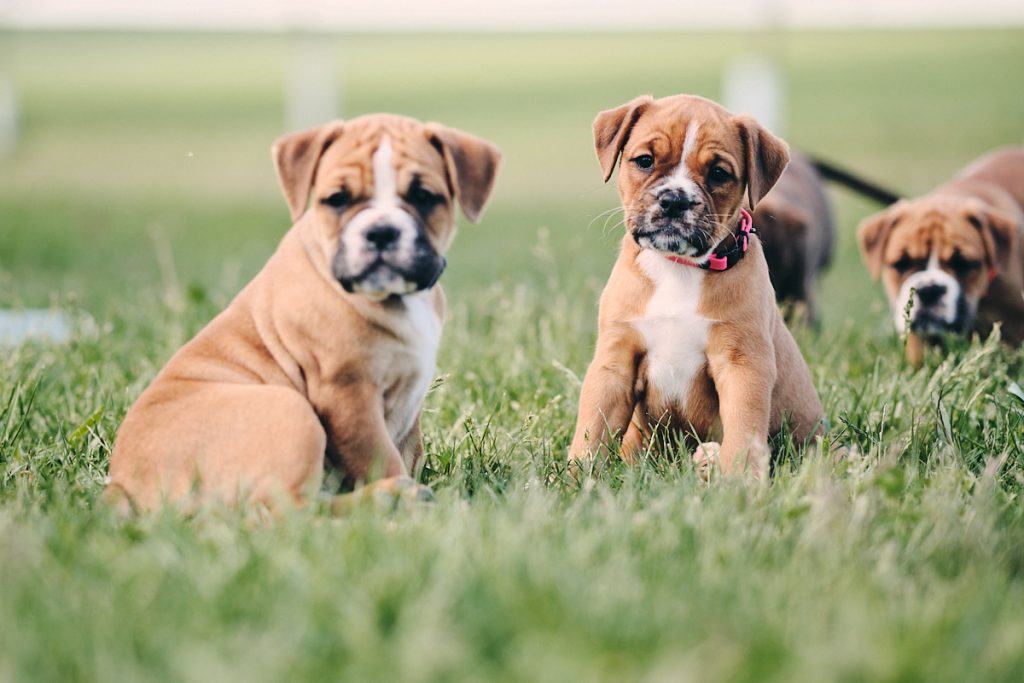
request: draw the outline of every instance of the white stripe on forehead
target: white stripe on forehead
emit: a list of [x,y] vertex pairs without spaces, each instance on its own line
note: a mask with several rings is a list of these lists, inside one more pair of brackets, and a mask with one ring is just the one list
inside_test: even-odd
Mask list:
[[374,153],[372,159],[374,182],[374,197],[371,204],[376,207],[390,207],[398,205],[397,188],[397,179],[393,159],[393,149],[389,135],[383,135],[377,149]]
[[676,187],[682,189],[692,197],[698,196],[699,189],[691,177],[687,163],[688,158],[693,154],[697,147],[697,137],[700,126],[698,121],[694,119],[688,125],[684,138],[683,147],[678,165],[665,178],[660,187]]
[[696,146],[697,135],[699,128],[699,122],[695,119],[689,123],[685,134],[683,147],[680,162],[683,165],[692,154]]

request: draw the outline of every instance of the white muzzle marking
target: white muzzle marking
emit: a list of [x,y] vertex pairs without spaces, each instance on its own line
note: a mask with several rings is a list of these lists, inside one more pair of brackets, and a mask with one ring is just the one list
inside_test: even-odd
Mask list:
[[[399,233],[397,242],[388,253],[387,263],[401,267],[409,267],[413,261],[418,230],[416,220],[401,207],[392,144],[389,136],[384,135],[372,158],[374,195],[368,207],[356,214],[344,228],[341,239],[345,252],[345,264],[348,272],[355,274],[364,272],[380,255],[378,248],[366,237],[370,229],[384,225],[397,229]],[[403,294],[416,290],[416,284],[407,281],[391,268],[381,267],[372,272],[369,276],[353,284],[355,291],[383,298],[390,294]]]
[[[692,201],[697,201],[678,218],[683,224],[692,225],[698,218],[697,209],[702,206],[704,195],[700,186],[692,177],[687,163],[697,148],[697,138],[700,127],[699,121],[694,120],[688,124],[678,165],[651,189],[655,202],[651,207],[648,220],[653,221],[657,212],[657,198],[662,192],[673,190],[682,192]],[[669,244],[677,240],[672,237],[658,234],[652,238],[642,238],[647,244],[640,245],[660,251],[668,251]],[[687,244],[679,255],[697,259],[701,256],[693,245]]]
[[[907,320],[913,322],[923,309],[931,316],[943,322],[947,325],[951,325],[957,320],[957,303],[960,299],[961,285],[954,277],[940,268],[937,253],[933,250],[930,256],[926,269],[911,275],[901,285],[894,314],[895,326],[900,334],[906,330]],[[925,288],[934,286],[943,287],[945,291],[934,303],[923,305],[917,293]],[[909,315],[905,314],[909,303]]]

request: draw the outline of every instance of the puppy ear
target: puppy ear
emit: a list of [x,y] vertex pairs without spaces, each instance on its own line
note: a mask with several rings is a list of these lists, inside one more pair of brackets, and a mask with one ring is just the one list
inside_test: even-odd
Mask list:
[[306,211],[315,177],[316,168],[323,153],[330,144],[341,135],[343,125],[341,121],[334,121],[320,127],[286,135],[278,139],[272,147],[272,156],[276,171],[294,222]]
[[857,235],[862,257],[873,280],[877,280],[880,276],[882,268],[882,256],[886,245],[893,228],[903,215],[899,210],[903,202],[899,202],[883,212],[865,219],[858,226]]
[[751,117],[746,115],[740,115],[733,118],[744,146],[746,155],[748,200],[751,211],[755,208],[756,204],[775,184],[789,162],[789,154],[788,145],[781,139],[770,133]]
[[650,95],[639,97],[617,108],[599,112],[593,123],[593,134],[596,153],[604,175],[604,181],[607,182],[613,173],[616,163],[634,125],[654,100]]
[[444,159],[451,188],[465,215],[471,222],[477,223],[492,192],[498,171],[502,162],[502,154],[496,146],[476,136],[435,123],[428,123],[426,127],[428,138]]
[[966,210],[967,220],[978,230],[984,244],[986,260],[986,265],[992,273],[1003,271],[1009,266],[1012,254],[1016,252],[1016,243],[1018,235],[1018,224],[1009,214],[989,207],[979,201],[971,199]]

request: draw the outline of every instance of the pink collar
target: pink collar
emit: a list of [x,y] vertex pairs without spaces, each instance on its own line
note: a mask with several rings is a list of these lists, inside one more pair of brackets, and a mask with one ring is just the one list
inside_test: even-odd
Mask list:
[[741,207],[740,212],[741,216],[738,230],[732,234],[733,244],[726,250],[718,251],[729,239],[722,241],[704,262],[698,263],[681,257],[666,255],[665,258],[676,263],[713,271],[725,271],[737,264],[743,257],[749,247],[749,235],[756,231],[753,226],[751,214],[745,209]]

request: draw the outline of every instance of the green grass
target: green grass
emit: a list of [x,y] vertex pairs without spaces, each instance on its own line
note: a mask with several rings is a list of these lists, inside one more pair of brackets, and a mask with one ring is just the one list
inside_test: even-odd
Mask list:
[[872,206],[835,193],[841,236],[836,263],[823,284],[823,326],[796,331],[837,438],[855,448],[845,462],[790,456],[767,486],[699,481],[685,460],[604,465],[582,489],[562,475],[580,381],[593,348],[597,296],[622,234],[597,215],[616,204],[613,188],[602,186],[588,136],[593,114],[642,92],[718,94],[723,66],[751,50],[767,53],[783,68],[789,93],[787,139],[910,193],[923,192],[990,147],[1021,142],[1024,101],[1010,82],[1024,62],[1024,32],[988,32],[475,36],[343,36],[337,45],[345,115],[388,109],[463,127],[500,143],[508,156],[496,197],[481,226],[462,226],[445,280],[452,308],[424,421],[433,506],[358,511],[340,520],[304,510],[261,524],[241,512],[212,510],[187,520],[168,513],[122,522],[97,502],[112,442],[126,409],[163,363],[257,271],[288,224],[269,161],[268,146],[280,132],[292,39],[276,36],[35,34],[3,35],[0,69],[15,84],[22,117],[20,146],[0,163],[0,306],[61,306],[78,321],[71,344],[0,349],[0,681],[216,680],[603,681],[1016,681],[1024,679],[1024,415],[1022,355],[992,341],[955,344],[914,372],[903,363],[879,287],[869,284],[853,243],[853,226]]

